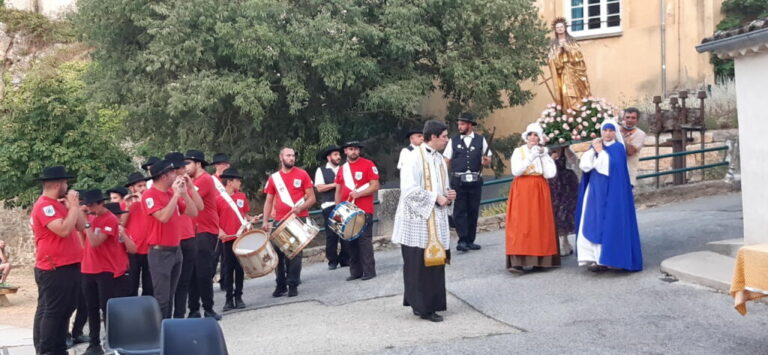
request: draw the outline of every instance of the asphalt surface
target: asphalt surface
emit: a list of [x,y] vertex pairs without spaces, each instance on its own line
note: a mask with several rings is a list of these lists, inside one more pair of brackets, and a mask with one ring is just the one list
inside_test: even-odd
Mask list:
[[[447,266],[448,309],[443,323],[433,323],[418,319],[402,303],[402,260],[398,249],[376,252],[378,278],[371,280],[346,282],[347,268],[329,271],[323,263],[304,266],[299,297],[271,298],[274,276],[246,281],[245,300],[249,309],[227,313],[221,323],[231,353],[383,353],[387,354],[562,353],[614,354],[621,353],[688,353],[692,354],[767,353],[765,327],[768,322],[768,308],[762,303],[750,305],[750,314],[744,318],[734,310],[729,296],[709,289],[668,279],[659,272],[659,264],[665,258],[692,251],[703,250],[707,242],[742,237],[740,194],[730,194],[703,198],[640,211],[638,215],[644,258],[644,271],[636,273],[611,272],[594,274],[577,267],[574,256],[566,257],[560,269],[523,275],[510,274],[505,268],[503,231],[481,234],[477,239],[484,249],[467,253],[454,252],[452,265]],[[223,293],[216,292],[216,308],[223,304]]]

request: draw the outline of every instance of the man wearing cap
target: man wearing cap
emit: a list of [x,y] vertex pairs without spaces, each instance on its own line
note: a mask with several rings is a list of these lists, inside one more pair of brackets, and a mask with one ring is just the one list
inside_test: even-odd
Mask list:
[[218,213],[216,209],[216,199],[220,194],[215,185],[221,183],[204,169],[208,165],[203,152],[198,150],[188,150],[185,155],[185,160],[190,164],[186,165],[186,173],[192,179],[196,189],[203,201],[204,207],[194,219],[196,231],[197,257],[195,261],[195,269],[190,294],[189,304],[190,316],[196,316],[199,312],[201,302],[205,317],[221,318],[214,310],[213,289],[213,277],[215,273],[214,263],[219,230]]
[[[335,145],[326,147],[318,156],[318,160],[326,164],[317,168],[314,181],[314,186],[318,190],[325,227],[326,241],[326,247],[325,251],[329,270],[335,270],[339,265],[343,267],[349,265],[349,259],[348,242],[340,238],[329,226],[328,218],[335,207],[335,191],[336,187],[335,178],[341,162],[341,148]],[[338,243],[341,243],[340,252],[338,247]]]
[[398,171],[402,168],[405,163],[408,154],[415,150],[419,146],[424,142],[424,137],[422,129],[410,129],[407,135],[410,144],[402,149],[399,156],[397,167]]
[[[276,222],[281,221],[293,213],[297,218],[305,219],[309,217],[309,209],[315,202],[315,198],[312,181],[306,171],[295,166],[295,151],[289,147],[282,147],[279,155],[281,166],[279,171],[272,174],[267,181],[264,191],[267,195],[263,212],[264,219],[263,230],[270,234],[273,222],[269,221],[269,216],[271,216],[274,208]],[[300,282],[303,252],[300,252],[290,260],[279,248],[275,248],[278,255],[278,265],[276,269],[276,287],[272,297],[281,297],[288,291],[288,297],[298,296],[297,288]]]
[[442,155],[448,160],[451,179],[450,186],[456,190],[457,196],[454,204],[453,219],[458,236],[457,251],[480,250],[480,245],[475,244],[476,233],[483,182],[481,175],[482,168],[490,164],[492,155],[485,137],[473,132],[477,122],[474,114],[466,112],[460,115],[457,123],[459,134],[451,138]]
[[215,170],[214,176],[220,180],[221,180],[221,174],[226,170],[230,168],[231,166],[228,155],[224,153],[215,153],[210,164],[214,166]]
[[[198,251],[194,221],[190,216],[182,215],[180,224],[181,228],[180,243],[183,258],[181,272],[174,296],[173,309],[173,318],[185,318],[186,314],[188,297],[194,278],[194,269]],[[185,167],[188,165],[183,154],[179,152],[173,152],[165,155],[164,159],[170,161],[173,166],[174,173],[178,176],[187,176]],[[203,202],[197,191],[192,184],[187,185],[187,192],[200,212],[204,207]]]
[[[65,353],[68,323],[69,318],[76,308],[81,287],[80,264],[82,257],[82,242],[77,231],[85,229],[86,221],[79,207],[79,197],[76,191],[68,189],[68,179],[74,178],[61,166],[46,167],[38,179],[42,184],[42,193],[33,206],[30,218],[35,244],[35,279],[38,289],[38,302],[33,325],[33,340],[37,353]],[[64,203],[58,201],[65,198]]]
[[349,141],[342,146],[348,161],[340,168],[335,181],[337,185],[335,195],[335,203],[338,204],[343,201],[351,201],[366,213],[366,225],[362,236],[349,242],[350,250],[350,275],[346,281],[359,279],[368,280],[376,276],[374,256],[372,242],[372,222],[374,211],[374,194],[379,190],[379,173],[377,167],[372,161],[360,156],[360,150],[363,146],[357,141]]
[[[135,252],[135,244],[129,239],[122,239],[120,235],[120,225],[118,219],[105,205],[106,198],[100,190],[88,190],[83,193],[83,203],[86,207],[89,215],[90,226],[84,230],[85,234],[84,253],[81,265],[83,288],[88,314],[90,345],[84,354],[103,354],[100,339],[101,320],[103,315],[106,320],[106,303],[110,298],[126,296],[121,292],[125,289],[119,280],[125,275],[129,268],[128,251]],[[120,207],[114,204],[118,211]]]
[[250,208],[246,195],[240,191],[242,178],[237,169],[230,168],[223,171],[220,177],[230,198],[229,200],[224,196],[217,196],[217,210],[219,215],[220,227],[219,237],[222,243],[222,249],[223,253],[222,260],[221,283],[223,288],[226,292],[225,299],[224,312],[237,308],[242,309],[246,307],[242,299],[244,276],[244,272],[233,251],[233,243],[243,228]]
[[139,287],[142,289],[142,295],[147,296],[153,296],[152,281],[147,257],[148,251],[148,236],[147,221],[148,217],[143,210],[143,205],[140,200],[147,187],[147,178],[137,171],[129,175],[127,181],[124,186],[128,188],[131,193],[125,197],[126,209],[128,210],[127,217],[124,225],[127,234],[136,245],[136,249],[135,253],[129,255],[130,267],[130,274],[132,279],[132,283],[129,296],[137,296]]
[[192,183],[188,176],[177,176],[171,161],[163,160],[152,166],[150,170],[154,185],[142,195],[142,202],[145,214],[149,216],[147,225],[149,250],[148,259],[152,277],[154,296],[158,301],[164,318],[171,318],[172,301],[181,271],[182,255],[179,245],[183,229],[181,214],[193,217],[197,216],[198,209],[188,192],[188,188]]

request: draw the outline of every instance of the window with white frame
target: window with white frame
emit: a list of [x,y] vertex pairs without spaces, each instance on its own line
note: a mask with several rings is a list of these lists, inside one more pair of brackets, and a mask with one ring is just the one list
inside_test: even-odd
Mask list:
[[569,32],[575,38],[617,34],[621,32],[621,0],[564,0],[566,17],[570,25]]

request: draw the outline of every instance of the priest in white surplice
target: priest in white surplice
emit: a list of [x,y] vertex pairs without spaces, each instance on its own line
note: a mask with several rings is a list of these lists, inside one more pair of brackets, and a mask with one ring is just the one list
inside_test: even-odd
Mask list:
[[445,161],[439,151],[443,150],[448,142],[447,125],[438,121],[431,120],[426,122],[423,130],[425,143],[418,147],[410,154],[400,171],[401,195],[396,213],[392,241],[401,245],[404,264],[403,270],[404,280],[404,306],[411,306],[414,314],[426,320],[439,322],[444,319],[435,312],[446,310],[445,265],[450,260],[450,236],[448,220],[456,195],[455,191],[450,189]]

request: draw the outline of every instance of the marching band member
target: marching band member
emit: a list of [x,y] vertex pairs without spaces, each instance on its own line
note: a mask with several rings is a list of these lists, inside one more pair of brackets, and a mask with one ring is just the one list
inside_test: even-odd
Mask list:
[[142,195],[146,190],[148,178],[144,177],[141,173],[136,172],[129,175],[127,181],[124,186],[128,188],[131,193],[125,197],[126,207],[128,211],[125,223],[125,230],[128,235],[136,245],[136,249],[135,253],[129,255],[130,265],[130,274],[132,278],[132,285],[128,296],[137,296],[139,287],[142,289],[142,295],[153,295],[152,279],[151,278],[147,256],[148,250],[147,238],[148,238],[147,217],[140,202]]
[[[328,146],[317,156],[318,160],[326,162],[326,164],[317,168],[315,175],[314,184],[318,191],[324,221],[326,238],[326,247],[325,251],[329,270],[334,270],[339,266],[349,266],[349,245],[347,241],[341,238],[330,228],[328,219],[335,207],[335,190],[337,186],[335,182],[335,178],[341,162],[341,149],[337,146]],[[340,252],[338,247],[340,243]]]
[[[246,307],[242,299],[244,278],[244,271],[233,252],[233,244],[243,227],[242,223],[250,208],[245,194],[240,191],[242,181],[242,177],[236,169],[230,168],[223,171],[219,177],[231,198],[227,200],[224,196],[217,197],[217,210],[219,215],[220,227],[219,237],[221,241],[223,254],[222,259],[221,284],[226,293],[225,298],[224,312],[234,309],[242,309]],[[237,212],[230,206],[230,201],[234,203]]]
[[424,142],[424,137],[422,129],[412,129],[408,131],[407,137],[409,141],[409,145],[403,148],[400,153],[398,161],[397,168],[399,170],[401,169],[406,160],[406,155],[412,152],[419,146]]
[[222,317],[214,311],[213,288],[213,277],[216,271],[214,263],[219,230],[218,214],[216,210],[216,199],[220,194],[215,187],[217,180],[204,169],[208,164],[204,157],[204,152],[197,150],[187,150],[185,160],[189,163],[186,167],[186,172],[193,181],[196,189],[203,201],[204,207],[194,220],[196,231],[197,256],[195,262],[195,275],[189,301],[190,316],[194,316],[199,310],[201,302],[205,317],[212,317],[218,320]]
[[221,181],[221,174],[226,170],[230,168],[231,166],[228,155],[224,153],[217,153],[213,155],[211,165],[213,165],[215,169],[215,173],[213,175]]
[[[289,147],[283,147],[280,152],[279,156],[281,164],[280,170],[270,176],[264,190],[267,195],[263,212],[264,219],[263,228],[267,233],[271,232],[273,223],[267,219],[274,211],[275,221],[280,221],[292,214],[304,219],[309,217],[309,209],[315,202],[315,196],[312,182],[306,171],[295,166],[295,151]],[[289,297],[298,296],[297,288],[300,283],[300,278],[303,252],[299,252],[293,259],[289,259],[279,248],[275,248],[279,258],[276,270],[276,288],[271,296],[276,297],[282,296],[287,292]]]
[[[83,256],[82,243],[78,232],[86,228],[86,220],[80,210],[78,192],[68,189],[68,180],[74,178],[61,166],[46,167],[38,179],[42,184],[42,193],[33,206],[30,219],[35,242],[35,279],[38,290],[38,297],[33,328],[33,341],[37,353],[66,353],[67,326],[69,318],[76,308],[81,287],[80,264]],[[59,199],[65,199],[63,203]]]
[[360,156],[360,149],[364,146],[357,141],[346,142],[342,147],[347,158],[347,162],[343,164],[336,176],[336,185],[335,201],[337,205],[343,201],[353,200],[354,204],[366,213],[366,226],[362,236],[350,242],[350,275],[346,281],[359,279],[368,280],[376,277],[374,254],[372,243],[372,222],[374,211],[374,194],[379,190],[379,175],[377,167],[372,161]]
[[144,193],[141,200],[145,214],[149,216],[147,226],[149,232],[148,239],[149,249],[148,260],[152,278],[154,296],[158,301],[164,318],[170,318],[173,298],[181,272],[182,262],[182,253],[179,247],[183,228],[184,219],[180,218],[182,214],[192,217],[197,216],[198,212],[197,206],[190,196],[187,187],[193,183],[188,176],[177,176],[172,162],[164,160],[152,166],[150,170],[154,185]]

